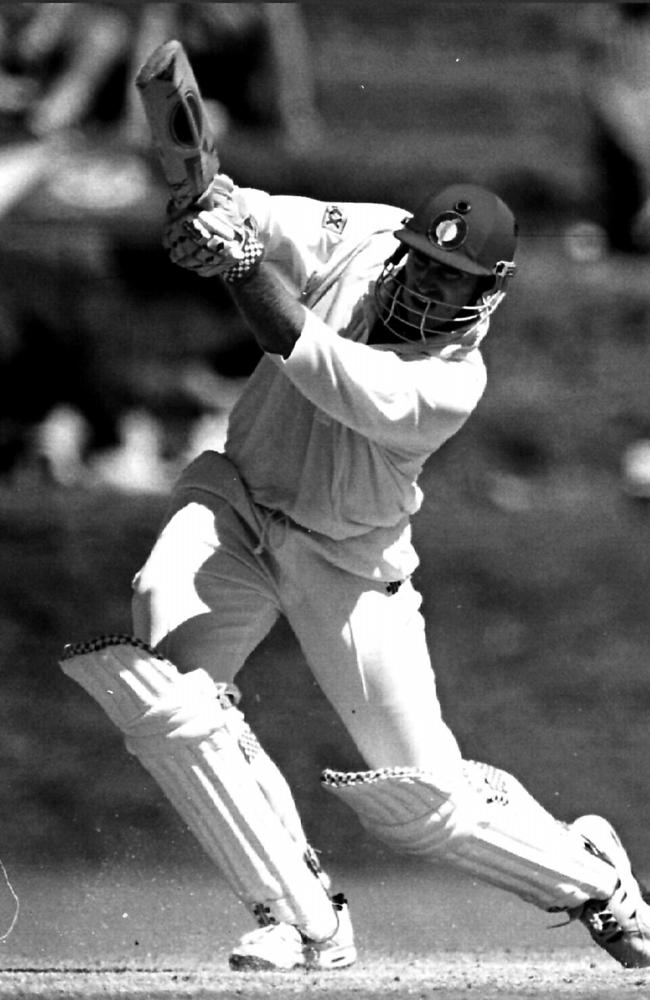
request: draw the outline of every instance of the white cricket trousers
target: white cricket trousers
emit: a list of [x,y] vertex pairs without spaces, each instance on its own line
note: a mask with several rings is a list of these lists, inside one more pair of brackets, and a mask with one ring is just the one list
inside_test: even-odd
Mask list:
[[[173,492],[165,523],[145,564],[134,580],[133,614],[135,635],[156,647],[183,672],[203,667],[218,682],[231,682],[281,614],[287,618],[316,681],[340,717],[369,768],[412,766],[428,771],[443,791],[453,788],[461,777],[462,756],[454,737],[442,718],[420,610],[421,598],[408,579],[393,594],[384,582],[364,579],[333,566],[307,544],[307,533],[290,521],[252,503],[239,481],[236,503],[223,499],[224,485],[204,475],[183,475]],[[209,453],[196,461],[219,475],[232,466],[224,460],[210,464]]]

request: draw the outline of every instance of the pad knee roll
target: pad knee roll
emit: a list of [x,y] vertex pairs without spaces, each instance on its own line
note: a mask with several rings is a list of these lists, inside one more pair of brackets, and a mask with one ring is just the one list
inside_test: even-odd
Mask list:
[[510,774],[488,766],[467,760],[464,764],[465,780],[450,794],[441,791],[428,773],[412,768],[387,768],[376,771],[349,773],[327,770],[322,775],[323,786],[349,803],[367,829],[397,851],[417,856],[444,860],[492,884],[508,890],[545,910],[570,909],[594,898],[608,898],[617,880],[612,868],[587,850],[582,838],[551,816]]
[[[111,636],[67,647],[60,667],[100,704],[125,737],[126,746],[148,770],[210,856],[216,862],[235,893],[251,909],[261,923],[279,920],[296,924],[310,938],[323,941],[333,934],[338,924],[322,873],[305,839],[289,830],[272,804],[274,799],[293,805],[290,792],[234,704],[234,687],[216,684],[203,669],[181,675],[174,665],[147,644],[128,636]],[[275,780],[277,794],[268,786]]]

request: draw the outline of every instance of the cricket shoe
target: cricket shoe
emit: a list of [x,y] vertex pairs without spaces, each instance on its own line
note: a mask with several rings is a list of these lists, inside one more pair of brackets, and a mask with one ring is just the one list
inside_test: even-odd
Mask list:
[[349,967],[356,961],[357,955],[349,909],[344,897],[340,893],[332,899],[339,926],[332,937],[323,942],[316,942],[306,937],[293,925],[282,922],[261,927],[244,935],[230,955],[229,964],[231,969],[241,971],[287,971],[300,968],[308,970],[328,970]]
[[647,894],[634,876],[629,858],[612,826],[604,819],[598,816],[589,815],[577,819],[570,827],[583,837],[589,850],[613,866],[618,876],[618,882],[610,898],[606,900],[590,900],[571,914],[584,924],[595,942],[626,968],[650,967],[650,908]]

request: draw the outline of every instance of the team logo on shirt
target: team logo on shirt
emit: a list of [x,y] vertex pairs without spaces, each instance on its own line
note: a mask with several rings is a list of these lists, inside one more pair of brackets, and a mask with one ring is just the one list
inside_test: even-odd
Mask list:
[[441,249],[451,251],[460,247],[467,240],[468,230],[468,224],[461,214],[454,211],[446,211],[439,214],[433,221],[426,234],[433,244]]
[[343,231],[347,222],[346,217],[339,206],[332,204],[327,206],[323,217],[322,226],[340,235]]

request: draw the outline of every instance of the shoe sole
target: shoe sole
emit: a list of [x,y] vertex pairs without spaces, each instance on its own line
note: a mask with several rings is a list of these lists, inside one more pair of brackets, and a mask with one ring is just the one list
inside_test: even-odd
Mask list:
[[298,969],[309,971],[326,971],[347,968],[354,964],[357,958],[356,948],[343,948],[335,955],[328,956],[325,963],[317,953],[301,962],[297,962],[291,967],[278,965],[268,960],[253,956],[232,954],[229,959],[229,968],[234,971],[250,971],[254,972],[267,971],[289,972]]
[[231,955],[229,959],[229,966],[232,971],[250,971],[254,972],[267,971],[280,971],[285,972],[293,971],[293,969],[302,967],[299,963],[291,967],[279,966],[266,960],[249,956]]

